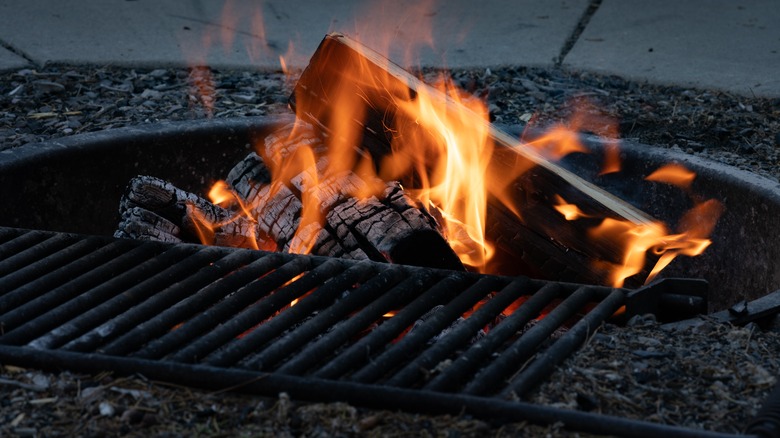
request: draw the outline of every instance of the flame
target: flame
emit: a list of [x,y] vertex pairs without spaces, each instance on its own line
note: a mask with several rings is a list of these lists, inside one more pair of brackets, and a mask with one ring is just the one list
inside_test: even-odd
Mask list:
[[591,239],[607,239],[622,245],[623,253],[621,263],[614,264],[597,260],[596,264],[609,270],[609,282],[616,287],[623,287],[626,279],[641,272],[645,266],[647,252],[652,249],[657,253],[663,252],[662,247],[664,240],[668,233],[664,224],[656,223],[637,225],[625,220],[618,220],[611,218],[606,218],[596,227],[590,230]]
[[[484,236],[487,196],[484,174],[491,156],[492,143],[488,141],[488,125],[473,120],[487,121],[487,111],[483,103],[472,99],[467,101],[451,82],[443,77],[437,82],[433,91],[422,89],[412,96],[408,87],[391,75],[366,75],[370,65],[343,70],[344,79],[329,94],[329,114],[327,118],[317,115],[318,108],[296,108],[299,114],[311,112],[317,120],[327,119],[327,137],[322,169],[309,165],[315,172],[312,179],[340,187],[344,194],[364,199],[373,196],[381,196],[385,186],[376,181],[402,180],[412,173],[416,176],[414,186],[406,188],[419,204],[427,207],[442,218],[442,227],[449,242],[465,264],[476,267],[483,267],[493,251]],[[402,117],[395,118],[406,123],[383,127],[393,135],[392,153],[376,164],[369,155],[359,153],[364,128],[354,120],[361,120],[369,109],[366,104],[371,94],[385,93],[393,97],[392,105]],[[301,233],[304,224],[321,224],[324,212],[319,209],[321,200],[316,183],[312,183],[309,190],[302,190],[303,210],[313,213],[303,217],[296,236],[301,248],[311,248],[317,233]],[[272,171],[274,181],[284,181],[299,171],[287,172],[277,166]],[[363,91],[355,94],[355,87]],[[361,183],[354,184],[356,177]],[[287,160],[297,162],[297,158]]]
[[255,6],[248,15],[250,17],[252,33],[252,38],[248,39],[246,45],[247,52],[252,60],[256,61],[263,58],[263,57],[271,54],[268,46],[264,18],[262,12],[259,6]]
[[678,164],[668,164],[658,169],[645,178],[648,181],[664,182],[665,183],[671,184],[686,190],[690,189],[692,183],[696,176],[696,174],[683,166]]
[[[281,143],[285,148],[262,145],[256,147],[271,171],[271,181],[263,190],[265,202],[290,191],[301,202],[296,227],[284,250],[299,253],[311,252],[320,236],[331,201],[341,195],[365,199],[382,196],[385,181],[402,180],[408,194],[440,220],[443,234],[465,265],[484,272],[496,250],[485,237],[488,196],[496,197],[521,219],[523,207],[511,189],[512,182],[535,166],[532,160],[518,160],[507,175],[487,175],[494,149],[486,104],[458,89],[444,73],[431,86],[412,89],[394,73],[399,68],[388,62],[381,71],[366,63],[384,62],[382,56],[360,59],[361,64],[338,69],[342,80],[329,92],[326,118],[319,108],[296,107],[298,117],[307,114],[324,124],[323,146],[315,147],[302,139],[303,124],[297,125]],[[678,255],[699,255],[710,243],[708,237],[723,209],[715,200],[696,200],[689,190],[696,175],[678,164],[663,167],[646,178],[650,181],[672,184],[690,193],[695,206],[681,218],[673,234],[668,225],[657,222],[636,225],[626,220],[594,217],[555,193],[553,208],[567,220],[587,219],[599,224],[588,231],[591,239],[605,240],[621,250],[619,260],[596,261],[597,266],[609,271],[608,282],[622,287],[627,279],[645,271],[648,255],[657,259],[646,280],[650,281]],[[568,122],[556,125],[539,137],[520,140],[517,145],[553,162],[571,153],[589,153],[582,141],[582,131],[598,135],[606,146],[601,174],[621,171],[617,123],[614,117],[605,113],[583,97],[573,100],[574,114]],[[408,65],[416,65],[421,47],[435,48],[432,36],[432,2],[422,2],[412,7],[387,9],[384,1],[364,16],[383,19],[360,21],[355,33],[367,45],[390,57],[393,42],[404,41],[403,60]],[[377,95],[390,100],[388,106],[395,114],[390,125],[381,127],[392,139],[390,153],[380,157],[362,151],[365,126],[360,123],[373,108],[369,105]],[[247,14],[229,0],[224,6],[220,38],[224,51],[234,46],[234,32],[243,17],[251,19],[252,37],[248,50],[255,58],[268,49],[262,14],[258,8]],[[235,210],[236,216],[259,222],[267,212],[257,199],[251,206],[235,194],[225,182],[217,182],[209,196],[215,204]],[[193,84],[210,112],[215,98],[208,69],[193,70]],[[202,213],[195,220],[205,243],[223,223],[210,223]],[[285,54],[277,55],[282,71],[290,77],[289,61],[296,56],[292,40]],[[207,32],[202,41],[207,48],[218,37]]]
[[556,194],[555,197],[557,203],[554,207],[557,211],[563,215],[566,220],[572,221],[580,218],[589,217],[588,215],[581,211],[579,207],[575,204],[571,204],[566,202],[561,196]]
[[[411,170],[421,177],[421,188],[410,191],[425,205],[431,204],[441,211],[449,242],[464,264],[475,267],[484,267],[493,252],[493,247],[485,240],[485,223],[487,204],[487,191],[485,175],[492,153],[493,145],[488,136],[488,125],[474,120],[487,120],[487,110],[482,102],[474,100],[464,100],[461,94],[450,81],[442,77],[435,86],[443,96],[434,95],[421,88],[416,98],[398,102],[399,110],[414,120],[422,129],[412,131],[414,135],[397,137],[393,145],[394,153],[383,162],[381,168],[385,171],[380,175],[384,180],[401,178]],[[448,101],[453,101],[459,104],[453,107]]]
[[224,207],[232,203],[237,200],[237,198],[234,193],[230,190],[229,185],[225,181],[221,180],[215,183],[210,190],[208,194],[209,199],[215,204],[219,205]]
[[618,123],[615,117],[605,113],[586,97],[580,96],[572,99],[567,105],[573,109],[573,113],[567,122],[554,125],[541,137],[532,141],[526,141],[525,145],[534,149],[544,157],[554,161],[559,160],[568,154],[577,152],[589,153],[590,149],[584,146],[581,141],[581,131],[596,134],[604,146],[604,159],[600,175],[618,172],[622,169],[619,153],[619,140]]
[[[317,161],[313,150],[308,147],[300,147],[287,159],[283,161],[277,157],[276,163],[282,163],[281,171],[276,170],[272,167],[271,171],[276,181],[290,181],[294,178],[300,178],[299,184],[301,195],[301,209],[299,225],[290,243],[289,253],[308,254],[316,241],[318,227],[323,221],[323,216],[319,206],[321,202],[319,176],[317,170]],[[304,237],[304,231],[309,231],[310,237]],[[313,226],[314,232],[311,232]]]
[[236,235],[232,231],[227,234],[229,245],[272,251],[276,250],[276,246],[266,235],[260,235],[250,206],[246,205],[243,201],[230,187],[225,181],[217,181],[210,190],[208,196],[212,203],[222,208],[222,211],[216,210],[208,212],[202,210],[194,203],[187,203],[187,216],[189,220],[190,229],[196,234],[201,243],[208,245],[217,245],[224,244],[220,232],[229,225],[236,225],[238,221],[243,221],[244,228],[243,233]]
[[192,19],[200,29],[199,39],[192,37],[190,25],[183,26],[184,31],[180,32],[178,36],[180,47],[190,69],[189,81],[191,103],[201,105],[209,118],[213,115],[214,105],[218,98],[212,72],[208,66],[211,52],[216,48],[226,54],[240,52],[240,45],[236,43],[238,34],[242,37],[244,51],[250,60],[254,62],[270,59],[279,59],[282,70],[287,71],[285,61],[293,56],[292,41],[287,53],[280,56],[268,41],[265,21],[262,11],[262,2],[241,2],[233,0],[228,0],[224,2],[218,23]]
[[203,66],[193,66],[190,70],[190,74],[188,77],[192,94],[191,97],[194,103],[200,103],[205,109],[207,117],[212,117],[214,109],[214,103],[216,98],[214,81],[210,68]]
[[[622,248],[622,260],[617,264],[601,261],[596,262],[598,266],[609,271],[609,281],[613,286],[622,287],[626,279],[642,272],[645,267],[648,252],[659,257],[646,278],[645,283],[650,282],[679,255],[692,256],[700,255],[711,243],[710,236],[723,210],[722,204],[715,199],[698,202],[694,201],[694,206],[682,216],[678,224],[678,234],[670,234],[666,225],[660,222],[637,225],[626,220],[606,218],[597,226],[590,230],[590,237],[595,240],[605,240],[615,242]],[[665,165],[649,175],[646,180],[673,184],[685,189],[689,189],[695,177],[695,173],[680,165]],[[568,220],[575,220],[585,217],[593,217],[583,213],[576,205],[566,203],[562,197],[556,195],[557,204],[554,208]]]

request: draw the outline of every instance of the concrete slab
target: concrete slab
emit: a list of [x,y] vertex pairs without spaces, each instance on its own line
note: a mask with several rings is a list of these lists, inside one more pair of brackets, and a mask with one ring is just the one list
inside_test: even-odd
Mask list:
[[22,68],[29,65],[29,62],[25,59],[2,47],[0,47],[0,71],[10,70]]
[[564,59],[565,66],[648,81],[727,90],[750,96],[780,96],[780,10],[777,0],[709,0],[705,2],[670,0],[604,0],[571,51]]
[[412,0],[377,2],[373,6],[359,0],[341,0],[325,2],[314,0],[291,1],[281,0],[256,1],[174,0],[141,1],[119,0],[81,0],[77,2],[55,0],[17,1],[0,2],[0,38],[21,49],[38,63],[106,64],[148,66],[186,65],[190,63],[204,63],[216,67],[248,67],[279,68],[279,56],[287,54],[287,61],[296,66],[304,66],[326,32],[334,30],[361,37],[371,44],[382,31],[389,35],[395,47],[410,41],[433,41],[433,46],[421,50],[418,55],[409,57],[397,51],[392,58],[403,64],[403,59],[421,60],[422,65],[443,65],[443,61],[451,67],[506,65],[551,65],[587,7],[588,0],[557,0],[553,1],[509,0],[426,2],[422,5]]

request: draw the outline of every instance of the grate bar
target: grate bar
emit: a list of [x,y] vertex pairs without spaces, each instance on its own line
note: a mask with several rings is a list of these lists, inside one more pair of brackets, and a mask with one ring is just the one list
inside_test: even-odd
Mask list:
[[[51,267],[46,259],[26,267],[37,269],[45,273],[38,276],[35,280],[20,286],[8,285],[4,284],[0,287],[6,291],[4,295],[0,296],[0,311],[9,312],[46,292],[56,288],[72,278],[81,275],[85,272],[93,270],[113,254],[126,251],[130,245],[130,241],[116,241],[89,252],[58,268],[52,269],[45,269]],[[35,266],[41,263],[45,266]],[[66,249],[72,249],[74,245]]]
[[[84,312],[84,308],[91,308],[98,305],[112,296],[140,281],[143,277],[163,268],[160,260],[175,261],[186,251],[183,247],[179,249],[171,249],[166,253],[150,261],[149,257],[156,256],[161,247],[149,245],[142,245],[101,267],[73,280],[28,304],[35,307],[45,307],[50,296],[57,301],[50,306],[49,311],[29,321],[3,336],[3,342],[20,345],[28,342],[42,348],[46,348],[36,338],[54,330],[61,324]],[[130,269],[117,276],[116,270],[121,268]],[[170,256],[179,254],[176,258]]]
[[[169,357],[171,361],[190,362],[199,360],[265,319],[297,297],[323,281],[325,277],[337,271],[327,262],[310,271],[300,279],[278,290],[282,286],[311,267],[310,261],[301,259],[285,260],[278,254],[270,254],[268,265],[259,265],[252,268],[260,278],[252,281],[207,311],[203,312],[149,345],[136,354],[140,357],[163,357],[190,342],[187,346]],[[249,309],[258,308],[268,313],[263,315],[247,310],[240,314],[236,314],[251,305]]]
[[[2,238],[8,237],[10,239],[0,245],[0,266],[3,266],[11,258],[18,255],[32,247],[52,238],[52,234],[39,231],[32,231],[19,235],[16,230],[3,228],[3,230],[11,230],[14,232],[2,232]],[[8,272],[6,271],[0,271],[1,272]]]
[[74,241],[66,239],[56,240],[52,239],[29,249],[29,258],[43,257],[34,262],[26,257],[18,262],[25,264],[18,266],[8,260],[0,266],[0,270],[14,269],[10,272],[5,274],[0,280],[0,295],[4,295],[15,288],[34,280],[50,270],[58,268],[100,246],[103,241],[97,238],[90,238],[83,240]]
[[150,379],[220,391],[235,390],[274,398],[281,392],[286,392],[295,400],[322,402],[344,402],[369,408],[396,410],[435,415],[466,415],[500,421],[526,421],[538,424],[562,423],[569,428],[594,434],[638,438],[674,437],[679,438],[747,438],[756,435],[740,435],[691,429],[580,411],[562,409],[523,402],[456,394],[444,394],[436,392],[308,378],[240,369],[225,369],[206,366],[165,362],[91,354],[82,354],[65,351],[32,351],[26,348],[0,345],[0,362],[47,370],[69,369],[98,374],[109,369],[121,375],[140,373]]
[[[140,348],[145,344],[162,336],[187,319],[207,310],[220,299],[234,291],[241,288],[254,279],[265,274],[279,264],[280,259],[272,254],[264,254],[247,265],[242,267],[215,281],[168,308],[155,317],[138,324],[125,334],[117,338],[101,348],[102,353],[116,355],[126,355]],[[248,251],[241,251],[242,257],[239,262],[242,265],[257,256]],[[174,330],[179,330],[184,327],[178,327]]]
[[[449,409],[448,413],[472,412],[485,419],[508,411],[517,418],[546,423],[562,420],[585,421],[583,415],[506,400],[523,396],[576,349],[627,300],[626,291],[618,289],[338,259],[182,244],[175,245],[27,231],[8,232],[0,227],[0,270],[5,274],[0,283],[0,361],[10,352],[14,365],[56,357],[56,368],[78,363],[78,372],[100,366],[117,373],[142,373],[148,377],[200,386],[221,385],[274,395],[283,390],[300,399],[349,401],[363,406],[410,409],[419,412]],[[561,325],[578,321],[560,336]],[[604,416],[589,416],[588,421],[603,421]],[[645,432],[633,436],[655,436]]]
[[510,305],[522,296],[528,295],[537,288],[531,289],[532,283],[529,279],[522,277],[514,280],[467,318],[456,326],[450,333],[440,339],[415,359],[409,362],[405,367],[386,382],[387,385],[403,387],[410,386],[423,377],[438,364],[458,349],[466,346],[481,329],[494,320]]
[[515,372],[518,364],[523,364],[535,353],[537,346],[546,340],[569,319],[572,317],[590,301],[594,293],[592,287],[581,287],[570,296],[558,305],[548,314],[535,325],[528,330],[488,366],[478,373],[474,379],[466,386],[462,392],[473,395],[483,395],[491,392],[502,383],[509,376]]
[[397,366],[400,361],[416,353],[432,338],[454,323],[468,310],[476,304],[489,293],[502,287],[501,279],[494,277],[483,277],[463,292],[459,294],[449,303],[442,308],[437,309],[431,318],[414,328],[395,345],[391,347],[377,357],[368,365],[354,374],[351,378],[352,381],[363,383],[374,382],[379,379],[393,368]]
[[18,271],[44,258],[56,253],[58,251],[72,244],[74,239],[70,236],[66,235],[55,235],[42,241],[5,259],[0,266],[0,282],[5,283],[7,276],[11,276]]
[[[418,273],[403,280],[406,273],[401,269],[391,269],[392,277],[387,278],[387,288],[378,293],[376,289],[358,288],[336,303],[326,312],[321,312],[305,323],[281,338],[258,355],[247,365],[251,368],[260,368],[271,369],[280,361],[316,337],[324,335],[330,341],[328,346],[322,345],[329,343],[325,340],[321,340],[311,346],[321,345],[313,351],[310,347],[296,357],[312,360],[322,359],[344,342],[358,335],[384,314],[406,302],[414,294],[418,294],[432,283],[435,279],[431,273]],[[340,340],[334,343],[334,337]]]
[[[96,350],[99,346],[125,332],[152,318],[161,311],[168,308],[204,286],[211,284],[243,265],[254,255],[248,251],[240,251],[232,252],[219,259],[215,260],[215,256],[223,254],[204,250],[191,258],[188,264],[192,267],[184,269],[182,273],[190,274],[181,280],[149,297],[131,308],[123,303],[128,295],[135,294],[136,290],[129,291],[101,307],[110,308],[108,312],[102,309],[95,312],[104,315],[109,313],[118,315],[91,330],[78,338],[71,341],[62,347],[68,350],[89,352]],[[122,313],[122,309],[130,309]]]
[[617,290],[613,290],[607,297],[581,319],[549,348],[543,352],[515,379],[500,393],[504,397],[521,396],[537,385],[553,371],[555,366],[568,357],[586,341],[604,321],[617,311],[619,307],[625,303],[625,294]]
[[[261,323],[302,295],[326,280],[340,268],[335,261],[318,266],[299,279],[276,290],[309,267],[309,262],[304,259],[295,259],[255,283],[250,285],[223,302],[226,309],[239,305],[235,312],[242,312],[232,317],[225,315],[229,320],[210,333],[195,341],[191,345],[172,356],[171,360],[188,362],[202,359],[212,352],[211,360],[217,363],[234,363],[247,354],[244,350],[244,346],[229,342]],[[319,296],[324,288],[339,289],[348,287],[357,279],[370,274],[370,267],[363,265],[361,267],[341,273],[317,289]],[[217,353],[212,353],[222,346],[226,346]],[[266,288],[266,283],[271,287]]]
[[[4,297],[0,301],[15,301],[23,304],[0,316],[0,321],[8,331],[5,340],[15,344],[25,343],[46,331],[49,324],[45,324],[40,328],[36,328],[31,322],[51,309],[66,302],[79,294],[111,279],[115,274],[136,265],[154,253],[154,248],[144,245],[131,247],[127,241],[117,241],[100,249],[13,291]],[[16,328],[23,325],[18,331],[23,334],[17,341],[14,334]]]
[[[270,341],[275,339],[290,328],[295,327],[311,315],[343,297],[348,290],[348,296],[360,289],[378,295],[402,280],[403,271],[395,267],[375,275],[362,284],[355,290],[350,290],[339,285],[327,283],[322,287],[317,289],[317,293],[305,296],[294,306],[290,306],[270,320],[257,327],[243,338],[233,344],[235,348],[231,355],[231,364],[248,356],[253,355]],[[241,366],[249,368],[260,369],[266,365],[249,357]],[[224,359],[216,361],[206,361],[213,365],[217,363],[222,364]],[[329,307],[326,312],[333,311],[333,307]]]
[[490,331],[487,336],[479,340],[455,360],[441,373],[425,385],[424,389],[435,391],[450,391],[467,380],[469,375],[473,372],[502,345],[521,330],[561,293],[563,288],[558,284],[551,283],[546,285],[534,294],[508,317]]
[[183,246],[174,246],[168,251],[107,282],[56,308],[45,316],[57,321],[61,325],[51,332],[29,343],[36,348],[57,348],[116,314],[143,298],[172,283],[204,262],[202,252],[198,252],[195,247]]
[[406,306],[390,319],[371,331],[368,335],[356,342],[320,368],[315,371],[314,375],[321,378],[337,378],[343,376],[361,364],[368,360],[369,353],[381,352],[392,341],[402,334],[427,311],[451,297],[459,293],[473,282],[473,278],[457,273],[452,273],[434,285],[422,295]]

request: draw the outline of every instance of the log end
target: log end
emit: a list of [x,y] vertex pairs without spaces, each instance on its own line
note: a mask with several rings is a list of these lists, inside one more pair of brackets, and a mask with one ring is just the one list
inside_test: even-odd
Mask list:
[[436,230],[430,229],[421,229],[403,238],[398,240],[388,255],[388,259],[393,263],[463,271],[465,268],[458,257],[449,245]]

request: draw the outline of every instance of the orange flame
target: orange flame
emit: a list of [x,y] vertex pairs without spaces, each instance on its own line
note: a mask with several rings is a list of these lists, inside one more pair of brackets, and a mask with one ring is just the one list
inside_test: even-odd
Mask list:
[[612,173],[620,171],[621,167],[619,152],[619,136],[617,120],[613,116],[606,114],[594,104],[584,97],[576,97],[568,105],[573,106],[574,111],[570,119],[564,124],[555,125],[541,137],[535,140],[526,142],[527,146],[534,148],[543,156],[551,160],[558,160],[570,153],[579,152],[589,153],[589,149],[580,142],[580,132],[589,132],[597,135],[604,146],[604,160],[601,175]]
[[[669,234],[667,227],[659,222],[637,225],[628,221],[606,218],[596,227],[590,230],[591,239],[605,239],[619,244],[623,249],[622,263],[614,264],[598,260],[597,265],[608,270],[610,283],[617,287],[622,287],[626,279],[640,273],[645,268],[648,252],[657,255],[658,259],[644,282],[650,282],[679,255],[694,256],[701,254],[712,242],[708,239],[723,211],[723,206],[718,201],[711,199],[703,202],[695,203],[694,207],[683,215],[678,225],[679,233]],[[688,190],[696,174],[680,165],[665,165],[645,178],[650,181],[667,182]],[[556,196],[558,204],[554,207],[569,221],[589,216],[580,211],[576,205],[566,203],[560,196]]]
[[[341,81],[328,95],[328,118],[320,118],[316,108],[297,108],[298,115],[311,112],[313,118],[327,124],[323,147],[316,150],[304,141],[287,150],[259,148],[271,172],[272,181],[264,190],[266,201],[284,190],[293,191],[300,201],[299,221],[284,251],[304,253],[311,251],[320,235],[330,199],[336,196],[354,196],[361,199],[382,195],[383,181],[413,179],[407,193],[441,219],[445,236],[464,264],[483,271],[494,252],[493,244],[485,239],[488,194],[498,198],[522,218],[522,206],[509,195],[512,181],[533,167],[533,163],[518,161],[510,175],[486,175],[494,147],[485,104],[477,99],[468,97],[443,75],[429,88],[420,88],[411,92],[406,83],[392,73],[397,66],[387,63],[385,74],[362,64],[340,70]],[[622,286],[626,279],[643,271],[649,252],[658,258],[646,281],[651,280],[678,255],[697,255],[711,243],[707,238],[723,209],[718,202],[711,200],[697,203],[679,222],[676,234],[671,234],[664,223],[637,224],[605,217],[589,233],[591,238],[607,240],[623,249],[620,261],[598,261],[599,266],[610,270],[609,281],[616,286]],[[601,174],[620,171],[616,121],[583,98],[575,100],[575,114],[568,123],[555,126],[542,136],[519,145],[549,160],[557,160],[570,153],[589,151],[581,142],[581,130],[601,136],[605,144],[605,158]],[[403,58],[406,64],[413,64],[418,55],[411,48],[433,47],[431,3],[421,3],[407,10],[386,10],[382,1],[379,14],[376,10],[367,17],[392,17],[396,20],[361,21],[356,33],[363,38],[381,36],[381,41],[370,41],[369,45],[389,55],[391,46],[400,37],[408,38]],[[372,97],[377,93],[390,98],[390,107],[403,117],[395,117],[394,125],[382,127],[392,136],[391,152],[375,164],[370,155],[360,151],[365,127],[355,121],[364,120]],[[224,32],[236,29],[241,16],[251,17],[254,39],[249,51],[256,56],[267,47],[262,16],[259,9],[250,14],[237,12],[231,0],[224,7],[221,40],[224,49],[232,47],[234,36]],[[245,205],[224,182],[219,182],[212,191],[211,199],[218,205],[229,206],[251,220],[260,220],[265,211],[261,205]],[[678,165],[669,165],[651,174],[647,180],[673,184],[689,192],[695,174]],[[555,209],[568,220],[599,220],[557,195]],[[210,78],[204,73],[193,79],[200,95],[208,95]],[[278,57],[283,72],[289,76],[288,62],[294,55],[294,45],[290,41],[287,53]],[[219,224],[206,224],[206,218],[201,216],[205,240]],[[415,32],[399,35],[399,20]],[[293,143],[301,134],[296,127],[290,134],[287,143]],[[214,38],[207,33],[203,42],[207,46]]]
[[[216,45],[224,53],[228,54],[240,51],[236,43],[236,36],[241,34],[243,41],[243,49],[251,61],[258,62],[264,59],[279,59],[281,67],[286,71],[285,59],[289,60],[293,53],[291,41],[289,50],[282,59],[268,43],[261,2],[238,2],[234,0],[226,0],[222,8],[219,22],[198,22],[202,27],[199,39],[193,38],[189,32],[180,33],[179,37],[181,49],[190,68],[190,94],[192,103],[202,105],[208,117],[212,117],[217,96],[215,83],[209,65],[209,55]],[[190,26],[184,26],[185,31],[190,31]],[[244,26],[248,21],[248,31]]]
[[[484,267],[494,251],[485,238],[485,223],[487,204],[487,192],[485,173],[492,154],[493,145],[488,136],[488,125],[474,120],[487,120],[487,110],[482,102],[462,99],[461,94],[449,80],[442,78],[436,86],[443,96],[434,95],[421,88],[416,98],[398,102],[399,110],[413,118],[424,129],[412,131],[414,135],[397,137],[393,147],[395,153],[382,163],[382,179],[399,179],[413,168],[421,178],[421,188],[411,191],[424,205],[432,204],[442,212],[448,239],[463,263],[475,267]],[[460,104],[453,107],[444,96]]]
[[563,125],[556,125],[539,138],[532,141],[528,141],[523,145],[534,149],[542,156],[550,160],[556,161],[571,153],[580,152],[586,153],[590,151],[580,142],[580,134]]
[[557,204],[553,207],[563,215],[566,220],[572,221],[580,218],[589,217],[588,215],[581,211],[577,205],[568,203],[559,195],[556,194],[555,197]]
[[662,182],[674,185],[683,189],[690,189],[692,183],[696,176],[696,174],[683,166],[678,164],[669,164],[658,169],[645,178],[646,180],[651,181]]
[[226,206],[226,204],[232,204],[237,198],[233,192],[230,189],[228,184],[224,181],[220,180],[215,183],[210,190],[208,196],[211,201],[215,204],[222,206]]

